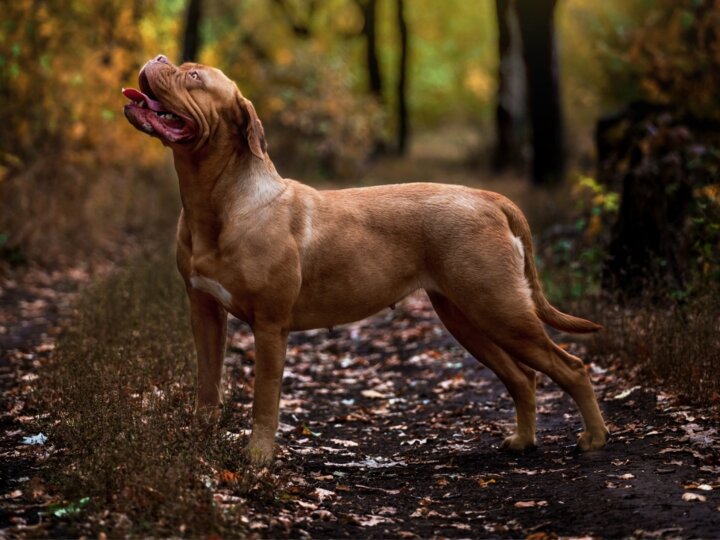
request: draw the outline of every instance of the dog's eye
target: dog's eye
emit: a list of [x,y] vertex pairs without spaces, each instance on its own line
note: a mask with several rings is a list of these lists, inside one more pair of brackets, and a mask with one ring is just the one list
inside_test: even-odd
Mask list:
[[196,71],[191,71],[189,74],[190,77],[195,80],[200,80],[200,77],[198,72]]

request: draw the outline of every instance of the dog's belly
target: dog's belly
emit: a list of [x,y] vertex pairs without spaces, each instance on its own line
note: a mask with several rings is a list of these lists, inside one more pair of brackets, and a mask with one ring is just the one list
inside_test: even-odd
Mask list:
[[303,288],[293,310],[292,330],[304,330],[318,328],[328,328],[338,325],[361,320],[393,305],[415,290],[423,287],[419,280],[413,280],[407,282],[394,284],[390,287],[385,287],[381,284],[366,288],[359,286],[348,288],[339,294],[328,293],[327,289]]

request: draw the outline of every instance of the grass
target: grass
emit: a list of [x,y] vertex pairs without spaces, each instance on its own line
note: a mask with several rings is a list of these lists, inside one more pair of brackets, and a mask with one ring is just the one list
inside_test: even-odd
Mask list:
[[637,370],[640,379],[677,392],[688,402],[698,405],[720,407],[720,290],[711,286],[703,293],[689,300],[660,305],[650,300],[642,300],[624,305],[609,301],[598,302],[588,313],[594,313],[594,318],[606,328],[590,341],[591,352],[607,362],[619,361],[625,368]]
[[[247,417],[237,411],[226,413],[215,430],[196,424],[192,415],[195,367],[184,290],[171,258],[164,255],[138,261],[85,292],[78,304],[75,325],[61,340],[46,380],[44,408],[52,415],[51,436],[64,450],[51,480],[59,488],[68,506],[89,497],[89,503],[75,514],[65,533],[145,536],[242,535],[245,497],[251,494],[255,502],[273,504],[273,486],[266,485],[270,478],[249,469],[241,459]],[[218,506],[212,499],[221,483],[238,497],[238,504]]]

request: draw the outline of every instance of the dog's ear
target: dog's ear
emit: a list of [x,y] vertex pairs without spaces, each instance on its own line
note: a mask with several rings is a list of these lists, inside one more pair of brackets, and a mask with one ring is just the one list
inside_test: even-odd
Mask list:
[[238,92],[236,99],[236,103],[238,115],[237,121],[249,147],[251,152],[260,159],[264,159],[267,149],[267,145],[264,132],[264,129],[252,103]]

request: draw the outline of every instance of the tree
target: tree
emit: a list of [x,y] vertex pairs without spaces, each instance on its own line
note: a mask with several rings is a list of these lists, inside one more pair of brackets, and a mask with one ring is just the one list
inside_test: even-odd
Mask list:
[[532,129],[532,180],[536,185],[551,186],[563,182],[565,162],[558,62],[554,26],[554,11],[558,0],[516,0],[516,7],[522,42],[523,56],[525,63],[528,91],[528,106]]
[[498,31],[498,84],[495,120],[496,124],[496,143],[493,159],[493,168],[497,171],[502,171],[510,167],[519,165],[521,158],[521,138],[520,129],[525,110],[525,76],[517,17],[513,0],[496,0],[496,7]]
[[364,17],[364,21],[362,31],[366,44],[366,61],[369,91],[381,101],[383,87],[379,61],[377,51],[376,19],[377,4],[377,0],[360,0],[359,5]]
[[609,53],[615,61],[609,63],[614,99],[633,100],[622,111],[599,120],[596,133],[599,181],[622,195],[617,220],[612,229],[602,282],[606,289],[620,290],[625,296],[662,299],[668,292],[681,299],[684,295],[705,291],[720,279],[720,210],[716,185],[720,166],[720,111],[716,90],[720,81],[720,57],[716,54],[720,44],[716,6],[712,3],[689,0],[658,0],[634,13],[637,23],[631,33],[619,33]]
[[402,155],[406,153],[409,136],[409,128],[407,98],[407,74],[408,52],[408,29],[404,12],[404,0],[397,0],[397,18],[400,46],[400,53],[398,69],[397,96],[397,109],[398,121],[397,144],[398,153]]
[[196,61],[202,42],[200,31],[200,25],[202,18],[202,0],[189,0],[186,15],[183,42],[182,62],[192,61]]

